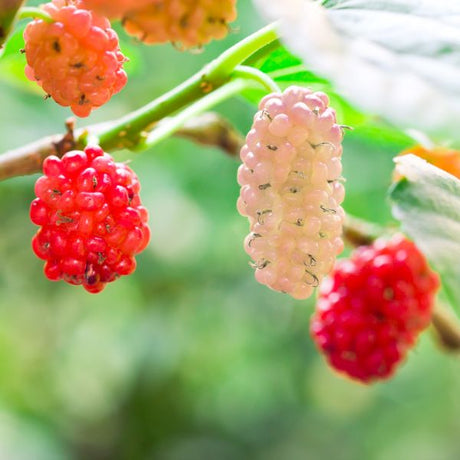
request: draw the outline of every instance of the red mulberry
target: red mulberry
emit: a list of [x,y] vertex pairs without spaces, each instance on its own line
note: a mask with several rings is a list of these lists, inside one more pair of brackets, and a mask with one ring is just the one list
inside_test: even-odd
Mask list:
[[308,298],[321,280],[332,268],[336,257],[344,248],[341,236],[344,213],[340,205],[344,198],[344,188],[340,180],[341,176],[342,128],[337,124],[334,110],[328,107],[328,97],[323,93],[299,87],[290,87],[282,94],[272,94],[262,99],[251,130],[241,151],[242,164],[238,172],[238,181],[242,188],[238,202],[238,211],[249,219],[251,233],[246,238],[245,249],[254,261],[256,280],[275,290],[285,292],[299,299]]
[[61,159],[52,155],[44,161],[43,168],[44,175],[37,180],[35,187],[36,199],[31,203],[30,214],[32,222],[41,227],[32,240],[32,247],[37,256],[46,261],[44,269],[46,276],[51,280],[62,280],[75,285],[82,285],[88,291],[94,293],[101,291],[107,283],[113,281],[121,275],[127,275],[133,272],[136,266],[134,255],[142,251],[148,244],[150,233],[147,223],[149,213],[141,204],[139,193],[140,187],[136,174],[125,164],[114,162],[111,156],[98,147],[89,147],[82,151],[67,152]]
[[52,2],[42,5],[42,9],[52,17],[53,22],[47,22],[42,19],[36,19],[27,25],[24,34],[27,65],[25,71],[28,78],[36,82],[60,105],[69,106],[76,115],[82,117],[88,116],[92,110],[108,102],[112,95],[120,91],[127,82],[127,76],[122,67],[126,59],[120,51],[117,34],[110,27],[110,23],[106,18],[100,17],[92,12],[79,8],[78,4],[70,0],[53,0]]
[[414,244],[398,234],[391,241],[379,240],[369,247],[365,246],[357,249],[349,260],[339,261],[330,277],[325,279],[321,287],[316,311],[311,320],[311,334],[318,347],[326,356],[330,365],[335,369],[365,383],[390,377],[405,357],[409,349],[413,347],[420,332],[426,328],[430,321],[433,308],[435,292],[439,286],[438,276],[429,268],[425,259]]

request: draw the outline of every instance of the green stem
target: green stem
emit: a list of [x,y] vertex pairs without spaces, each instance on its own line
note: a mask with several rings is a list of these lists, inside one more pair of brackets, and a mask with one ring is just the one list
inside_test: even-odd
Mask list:
[[269,76],[263,72],[255,68],[241,65],[242,66],[237,66],[232,74],[232,78],[240,78],[248,80],[252,80],[256,82],[266,88],[268,92],[279,93],[281,92],[281,90],[274,80]]
[[37,7],[25,7],[21,8],[18,15],[18,19],[32,18],[35,19],[41,19],[49,23],[53,22],[53,20],[51,16],[47,13],[41,9]]
[[278,40],[277,27],[277,23],[272,23],[238,43],[226,51],[216,60],[208,65],[207,74],[208,79],[217,81],[222,80],[226,80],[236,66],[240,65],[254,54],[271,43]]
[[271,42],[277,40],[277,36],[274,23],[260,30],[233,46],[199,72],[184,82],[184,83],[143,107],[114,122],[109,128],[103,129],[94,133],[99,137],[102,147],[107,150],[113,150],[119,148],[134,148],[146,138],[146,131],[150,131],[155,123],[196,101],[230,81],[235,68],[253,54]]
[[251,85],[251,82],[245,79],[235,79],[202,98],[187,108],[171,119],[160,122],[156,128],[149,134],[147,138],[139,147],[143,149],[152,147],[173,134],[178,130],[189,120],[208,110],[223,101],[239,93]]
[[259,67],[262,64],[266,57],[268,55],[272,53],[282,46],[281,40],[277,39],[257,51],[242,63],[247,66]]

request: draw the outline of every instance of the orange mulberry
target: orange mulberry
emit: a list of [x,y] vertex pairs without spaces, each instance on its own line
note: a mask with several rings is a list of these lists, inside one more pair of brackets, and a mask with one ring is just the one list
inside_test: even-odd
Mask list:
[[75,2],[64,0],[53,0],[52,2],[42,5],[42,9],[54,20],[50,23],[42,19],[36,19],[27,25],[24,34],[27,65],[25,71],[26,75],[30,80],[35,81],[60,105],[69,106],[76,116],[87,117],[92,110],[108,102],[112,95],[120,91],[127,82],[127,76],[122,64],[127,60],[119,49],[118,35],[110,26],[110,22],[105,18],[83,9]]
[[111,19],[118,19],[122,17],[131,10],[145,7],[153,1],[151,0],[85,0],[81,0],[81,5],[86,9],[92,10]]
[[123,19],[123,25],[128,34],[135,36],[145,43],[152,44],[171,42],[184,49],[199,47],[209,42],[213,39],[223,39],[227,34],[229,29],[228,24],[236,19],[236,0],[151,0],[150,4],[144,8],[134,9],[127,13]]
[[[438,146],[431,148],[426,148],[421,145],[416,145],[401,152],[399,155],[413,154],[423,159],[437,167],[451,174],[460,179],[460,151],[440,146]],[[395,171],[394,180],[399,178]]]

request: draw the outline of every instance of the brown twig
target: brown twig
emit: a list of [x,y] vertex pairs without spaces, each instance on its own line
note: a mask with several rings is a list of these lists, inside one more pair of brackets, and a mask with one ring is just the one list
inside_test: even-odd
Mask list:
[[[6,152],[0,156],[0,180],[36,173],[40,171],[44,159],[51,155],[61,156],[68,151],[83,146],[82,139],[90,132],[98,131],[96,126],[75,130],[75,119],[69,119],[66,123],[66,134],[59,134],[46,137],[16,149]],[[232,156],[237,156],[243,142],[242,138],[232,125],[226,119],[216,114],[208,113],[200,116],[184,125],[175,135],[185,137],[203,145],[211,145],[219,147]]]
[[347,215],[343,228],[343,237],[348,244],[354,247],[373,244],[374,240],[386,233],[386,229],[358,218]]
[[0,54],[14,24],[17,12],[21,7],[25,0],[0,0]]
[[454,352],[460,352],[460,324],[458,319],[444,308],[439,305],[438,304],[433,313],[432,320],[433,329],[439,343],[445,351]]
[[24,175],[33,174],[40,171],[44,159],[51,155],[61,156],[68,151],[76,147],[77,143],[74,131],[74,126],[75,120],[69,119],[66,123],[67,134],[52,135],[39,140],[16,149],[6,152],[0,156],[0,180],[4,180],[10,178]]
[[177,136],[188,138],[195,142],[203,145],[214,146],[218,147],[233,157],[237,157],[244,143],[244,139],[241,135],[228,120],[213,112],[208,112],[188,121],[181,129],[176,132]]

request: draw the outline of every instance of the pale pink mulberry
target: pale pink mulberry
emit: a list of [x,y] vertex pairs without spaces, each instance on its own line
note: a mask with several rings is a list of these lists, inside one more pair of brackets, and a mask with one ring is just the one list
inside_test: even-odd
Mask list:
[[25,73],[30,80],[35,81],[60,105],[69,106],[76,116],[87,117],[93,109],[106,103],[113,95],[121,90],[127,81],[127,76],[122,67],[126,59],[120,51],[117,34],[110,26],[110,22],[105,18],[98,16],[94,13],[80,8],[79,3],[68,0],[53,0],[52,2],[42,5],[42,9],[51,16],[54,22],[47,22],[42,19],[36,19],[27,25],[24,32],[26,63]]
[[343,250],[342,231],[344,212],[340,205],[344,198],[344,187],[341,181],[342,127],[336,123],[335,111],[329,105],[327,94],[292,85],[281,94],[269,94],[261,102],[251,130],[241,151],[242,164],[238,172],[238,182],[242,186],[237,207],[241,214],[248,217],[251,231],[245,241],[245,249],[254,261],[255,275],[257,280],[275,290],[287,293],[298,299],[308,298],[326,275],[332,270],[336,256]]

